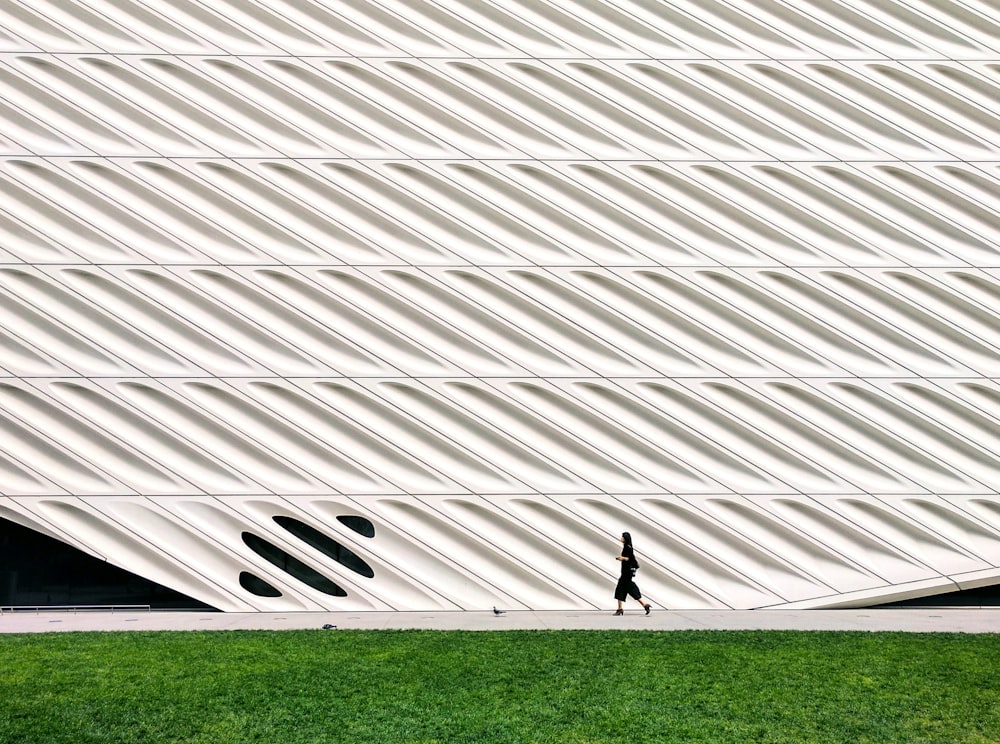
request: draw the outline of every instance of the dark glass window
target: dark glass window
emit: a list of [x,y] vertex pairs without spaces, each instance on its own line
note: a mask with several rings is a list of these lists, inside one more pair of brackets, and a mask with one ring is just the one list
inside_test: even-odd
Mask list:
[[319,591],[329,595],[341,597],[347,595],[343,589],[330,580],[290,554],[260,537],[248,532],[242,532],[242,538],[244,543],[259,555],[298,580]]
[[0,606],[109,605],[149,604],[153,609],[182,609],[215,610],[209,605],[87,554],[75,547],[0,517]]
[[239,574],[239,583],[245,590],[257,596],[266,597],[278,597],[282,596],[281,592],[262,579],[248,572],[244,571]]
[[374,571],[364,560],[347,548],[330,537],[307,524],[293,518],[282,516],[273,516],[276,523],[307,544],[348,568],[363,576],[370,578],[374,577]]
[[336,519],[349,528],[367,538],[373,538],[375,534],[375,529],[373,523],[369,520],[363,517],[357,516],[338,516]]
[[903,600],[887,603],[867,606],[872,609],[881,609],[925,607],[958,607],[993,608],[1000,607],[1000,583],[986,586]]

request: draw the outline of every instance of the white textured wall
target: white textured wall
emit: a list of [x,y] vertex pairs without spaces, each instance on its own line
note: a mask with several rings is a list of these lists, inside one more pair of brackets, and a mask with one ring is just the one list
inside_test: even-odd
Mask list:
[[[0,18],[0,514],[226,610],[610,607],[618,532],[633,532],[646,596],[664,607],[838,606],[1000,582],[1000,12],[994,2],[938,0],[438,0],[5,0]],[[261,556],[244,532],[274,544],[335,585],[301,581]],[[314,528],[361,558],[336,560],[281,526],[285,517]],[[238,583],[246,571],[282,595],[260,598]],[[372,521],[376,536],[364,537],[338,516]]]

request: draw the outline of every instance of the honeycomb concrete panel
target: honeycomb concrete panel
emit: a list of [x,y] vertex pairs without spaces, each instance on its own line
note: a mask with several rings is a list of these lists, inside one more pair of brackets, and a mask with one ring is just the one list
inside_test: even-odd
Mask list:
[[633,533],[644,594],[660,607],[695,609],[856,606],[1000,583],[1000,10],[981,0],[656,0],[419,0],[220,0],[209,4],[144,0],[8,0],[0,19],[0,515],[226,611],[580,609],[610,606],[620,531]]

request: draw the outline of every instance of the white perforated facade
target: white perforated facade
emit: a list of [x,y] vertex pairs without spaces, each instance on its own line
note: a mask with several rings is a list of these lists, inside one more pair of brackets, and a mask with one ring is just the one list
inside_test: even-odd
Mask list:
[[0,515],[225,610],[611,608],[620,531],[633,533],[644,594],[659,608],[830,607],[925,595],[1000,582],[1000,8],[980,0],[86,0],[6,0],[0,17]]

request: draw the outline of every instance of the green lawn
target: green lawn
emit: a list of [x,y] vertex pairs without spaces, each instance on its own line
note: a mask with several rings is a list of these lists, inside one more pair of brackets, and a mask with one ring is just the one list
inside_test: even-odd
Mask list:
[[1000,635],[758,632],[545,632],[320,631],[148,633],[79,633],[0,636],[0,743],[5,744],[152,742],[264,742],[268,744],[307,742],[646,742],[938,742],[945,744],[1000,742]]

